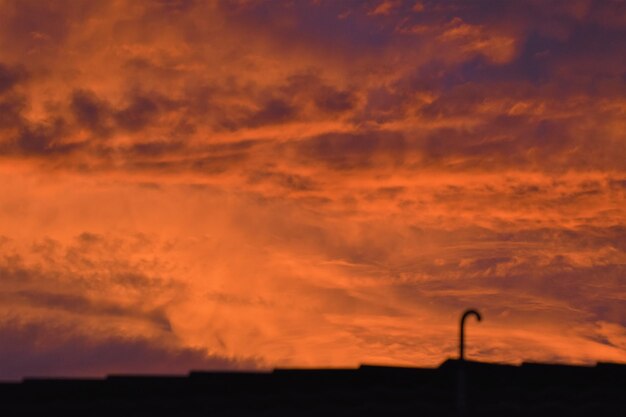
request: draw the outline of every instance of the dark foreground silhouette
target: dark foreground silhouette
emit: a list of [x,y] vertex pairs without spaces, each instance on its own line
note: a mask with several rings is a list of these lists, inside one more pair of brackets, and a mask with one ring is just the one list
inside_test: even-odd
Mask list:
[[[26,379],[19,383],[0,383],[0,416],[219,416],[459,416],[626,416],[626,365],[600,363],[591,367],[525,363],[520,366],[490,364],[470,361],[448,360],[437,368],[406,368],[363,365],[357,369],[277,369],[271,372],[228,373],[220,372],[193,372],[184,376],[111,376],[101,379]],[[460,374],[464,382],[463,409],[458,408]]]

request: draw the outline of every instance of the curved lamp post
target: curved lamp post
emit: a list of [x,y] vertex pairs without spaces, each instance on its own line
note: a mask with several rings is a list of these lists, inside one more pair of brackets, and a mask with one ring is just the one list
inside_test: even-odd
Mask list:
[[469,309],[464,312],[461,318],[460,323],[460,329],[459,352],[459,361],[465,361],[464,354],[464,345],[465,341],[464,338],[465,336],[464,331],[464,327],[466,318],[472,315],[476,317],[477,321],[481,321],[482,319],[480,314],[477,310]]

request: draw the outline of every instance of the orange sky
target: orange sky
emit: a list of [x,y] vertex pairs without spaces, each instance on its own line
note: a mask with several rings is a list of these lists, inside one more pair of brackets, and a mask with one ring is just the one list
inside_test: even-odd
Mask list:
[[190,369],[263,368],[294,366],[355,366],[361,363],[432,366],[456,354],[457,319],[466,307],[482,311],[483,323],[468,323],[468,357],[489,362],[549,361],[583,363],[626,360],[626,53],[626,3],[622,1],[450,1],[195,1],[191,0],[79,1],[0,0],[0,380],[33,375],[98,375],[117,372],[185,372]]

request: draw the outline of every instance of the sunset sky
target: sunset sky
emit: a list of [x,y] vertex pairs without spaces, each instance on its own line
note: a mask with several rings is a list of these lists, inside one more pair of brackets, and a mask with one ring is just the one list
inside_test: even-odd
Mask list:
[[496,362],[548,361],[569,363],[626,362],[626,1],[373,1],[0,0],[0,379],[58,375],[77,376],[126,372],[184,373],[192,369],[270,369],[274,367],[354,367],[361,363],[432,367],[457,354],[457,319],[468,306],[483,313],[483,322],[468,320],[468,358]]

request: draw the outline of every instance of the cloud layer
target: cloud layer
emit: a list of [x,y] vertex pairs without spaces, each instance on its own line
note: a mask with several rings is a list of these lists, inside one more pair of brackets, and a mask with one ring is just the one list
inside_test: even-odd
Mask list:
[[366,1],[245,1],[53,2],[0,0],[0,301],[1,378],[16,378],[29,374],[100,374],[110,372],[162,372],[204,367],[351,366],[361,362],[432,365],[455,353],[457,318],[465,307],[479,307],[487,320],[471,328],[469,354],[476,359],[499,361],[541,360],[579,362],[626,361],[626,116],[626,7],[622,1],[502,2]]

